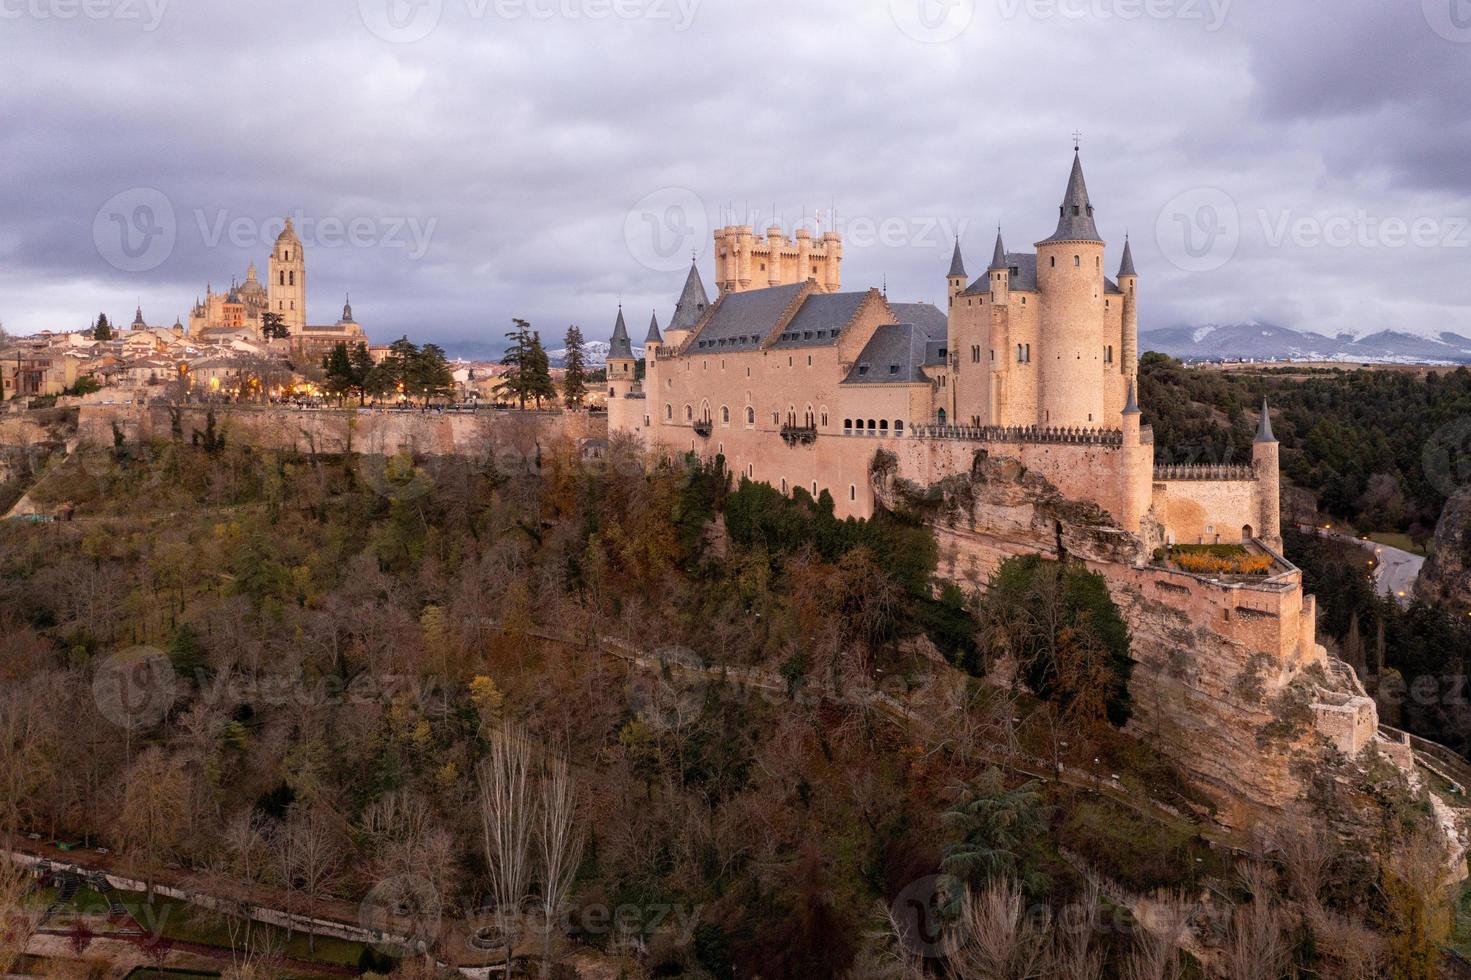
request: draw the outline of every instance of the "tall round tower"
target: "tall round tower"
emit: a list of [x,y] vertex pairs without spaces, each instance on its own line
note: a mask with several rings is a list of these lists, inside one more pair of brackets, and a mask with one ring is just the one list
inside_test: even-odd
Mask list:
[[1259,425],[1252,448],[1252,464],[1256,478],[1259,525],[1254,530],[1253,536],[1260,538],[1272,548],[1280,550],[1282,546],[1280,520],[1280,447],[1272,430],[1268,404],[1264,397]]
[[1136,291],[1137,277],[1130,244],[1126,235],[1122,260],[1117,276],[1117,283],[1122,296],[1122,334],[1120,348],[1120,370],[1130,382],[1137,378],[1138,360],[1138,311]]
[[1041,302],[1038,425],[1054,427],[1101,427],[1105,426],[1103,370],[1105,324],[1103,295],[1105,280],[1102,263],[1105,244],[1098,235],[1079,157],[1075,155],[1055,234],[1037,244],[1037,279]]
[[269,262],[268,301],[268,311],[280,315],[284,324],[294,337],[306,325],[306,277],[302,244],[294,229],[292,221],[288,215],[283,230],[276,240]]

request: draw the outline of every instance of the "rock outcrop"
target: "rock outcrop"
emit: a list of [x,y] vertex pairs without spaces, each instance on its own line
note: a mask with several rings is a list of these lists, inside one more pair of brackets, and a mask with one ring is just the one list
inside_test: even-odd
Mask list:
[[1443,602],[1456,611],[1471,611],[1471,486],[1462,488],[1447,501],[1436,527],[1432,556],[1425,563],[1416,586],[1417,593],[1428,600]]

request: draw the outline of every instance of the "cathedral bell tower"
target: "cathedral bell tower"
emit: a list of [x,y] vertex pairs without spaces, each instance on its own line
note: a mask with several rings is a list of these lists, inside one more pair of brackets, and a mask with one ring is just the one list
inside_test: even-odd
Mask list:
[[293,336],[299,334],[306,324],[306,281],[303,248],[289,215],[283,230],[276,241],[269,260],[268,295],[268,312],[280,315],[284,324]]

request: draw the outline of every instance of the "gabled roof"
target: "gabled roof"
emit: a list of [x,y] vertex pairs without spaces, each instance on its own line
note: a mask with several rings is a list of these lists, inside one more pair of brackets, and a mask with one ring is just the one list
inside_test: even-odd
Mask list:
[[842,384],[911,383],[929,383],[924,371],[931,342],[923,330],[913,324],[901,323],[879,326],[853,364]]
[[669,331],[689,330],[696,326],[710,304],[696,263],[692,262],[683,290],[677,302],[675,312],[668,326]]
[[1089,199],[1079,156],[1076,152],[1060,212],[1057,230],[1045,242],[1064,241],[1079,241],[1102,242],[1093,218],[1093,208]]
[[804,301],[791,321],[771,346],[778,348],[825,346],[835,343],[841,332],[857,313],[869,294],[865,292],[829,293],[812,294]]
[[948,337],[948,319],[945,313],[932,304],[923,302],[915,303],[889,303],[890,308],[899,322],[912,324],[920,330],[929,340],[943,343]]
[[756,350],[768,333],[775,329],[783,315],[805,287],[804,282],[789,285],[723,294],[690,342],[689,351],[699,349]]

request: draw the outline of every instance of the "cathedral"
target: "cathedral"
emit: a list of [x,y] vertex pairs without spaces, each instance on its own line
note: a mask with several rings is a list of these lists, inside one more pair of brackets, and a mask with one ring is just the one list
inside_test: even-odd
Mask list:
[[697,266],[692,266],[667,328],[652,320],[645,339],[646,367],[640,379],[622,310],[615,323],[608,366],[609,430],[629,433],[655,450],[723,457],[730,471],[789,492],[829,493],[840,516],[867,517],[876,507],[869,471],[879,447],[896,455],[901,476],[924,487],[969,468],[976,451],[1017,459],[1073,499],[1093,502],[1148,545],[1252,542],[1280,547],[1277,448],[1265,410],[1250,465],[1156,468],[1151,428],[1144,424],[1136,395],[1138,275],[1127,240],[1111,277],[1080,158],[1075,151],[1053,233],[1028,251],[1009,251],[999,230],[985,272],[969,277],[958,241],[945,280],[945,309],[926,303],[892,303],[878,290],[842,292],[840,235],[786,237],[775,227],[759,238],[749,226],[722,227],[713,238],[719,295],[710,302]]
[[217,293],[207,284],[204,299],[196,301],[189,318],[188,335],[202,342],[219,342],[237,339],[252,341],[266,340],[263,329],[265,314],[274,314],[288,333],[287,343],[293,352],[303,356],[313,356],[326,352],[338,343],[367,343],[366,335],[353,316],[350,300],[344,304],[342,318],[333,325],[308,325],[306,320],[307,298],[304,248],[289,216],[269,255],[266,282],[260,282],[255,262],[250,263],[243,283],[233,282],[227,292]]

